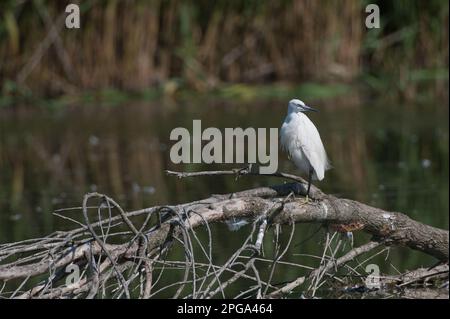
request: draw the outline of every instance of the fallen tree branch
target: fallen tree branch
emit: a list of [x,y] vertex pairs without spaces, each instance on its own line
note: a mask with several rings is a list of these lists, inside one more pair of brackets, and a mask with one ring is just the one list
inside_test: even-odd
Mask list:
[[[376,239],[382,240],[387,244],[403,245],[426,253],[444,261],[449,260],[449,230],[444,230],[420,223],[401,213],[395,212],[390,212],[361,203],[353,200],[337,198],[331,195],[326,195],[317,188],[312,186],[311,191],[312,195],[321,199],[306,203],[297,201],[293,201],[285,205],[282,213],[273,222],[283,224],[291,217],[297,222],[308,223],[322,223],[352,225],[374,235]],[[254,189],[255,196],[244,196],[221,203],[220,209],[229,217],[244,217],[252,213],[252,209],[260,210],[268,205],[272,200],[262,199],[264,194],[262,190]],[[301,187],[297,187],[298,184],[286,184],[273,187],[278,196],[285,196],[287,191],[295,191],[302,195],[306,194],[305,180],[285,173],[269,174],[269,176],[286,177],[302,182]],[[198,172],[190,173],[166,171],[171,175],[175,175],[179,178],[208,175],[241,175],[262,175],[257,173],[252,173],[245,170],[232,170],[228,171]]]
[[[188,282],[194,287],[190,297],[213,296],[219,292],[225,297],[224,288],[239,278],[253,278],[257,286],[247,291],[257,292],[257,296],[279,296],[303,284],[305,277],[300,277],[285,288],[275,288],[268,282],[261,279],[254,263],[257,259],[254,255],[241,271],[232,270],[238,259],[245,257],[242,253],[252,247],[255,252],[260,251],[265,232],[273,225],[283,225],[299,223],[317,223],[329,228],[335,228],[347,231],[363,231],[372,235],[372,242],[358,248],[337,259],[339,266],[380,245],[400,245],[424,252],[444,262],[448,260],[448,231],[423,224],[397,212],[390,212],[348,199],[341,199],[324,193],[314,186],[310,189],[313,200],[307,201],[301,197],[291,198],[290,194],[304,195],[307,191],[302,178],[282,173],[277,173],[270,176],[293,179],[297,182],[267,187],[255,188],[231,194],[215,195],[202,200],[171,206],[157,206],[135,211],[126,212],[109,197],[96,193],[86,194],[82,207],[76,208],[83,212],[86,225],[66,232],[59,231],[44,238],[0,245],[0,281],[6,281],[41,276],[47,273],[55,273],[39,285],[32,287],[26,292],[20,283],[9,296],[20,294],[21,298],[40,297],[45,298],[66,297],[84,293],[91,298],[110,287],[106,284],[116,277],[112,291],[113,296],[132,296],[131,284],[137,278],[141,278],[141,296],[146,298],[154,295],[151,291],[157,284],[164,271],[164,266],[155,274],[155,263],[165,264],[164,256],[173,245],[182,244],[186,257],[183,281],[171,286],[178,286],[175,296],[179,297]],[[253,245],[247,240],[228,264],[221,267],[213,264],[211,249],[200,249],[210,263],[202,277],[200,286],[196,286],[199,277],[194,256],[193,242],[199,242],[194,230],[214,223],[243,218],[254,224],[253,232],[257,238]],[[81,279],[75,284],[62,287],[56,285],[58,278],[64,278],[64,268],[73,263],[82,267]],[[189,173],[177,172],[167,172],[180,178],[210,175],[260,175],[248,169]],[[312,271],[310,276],[327,275],[337,263],[328,263]],[[100,215],[102,209],[107,209],[109,217],[90,222],[88,215],[90,211],[96,211]],[[235,275],[224,285],[220,280],[222,273],[232,271]],[[130,219],[145,215],[145,222],[137,229]],[[97,269],[98,273],[88,276],[89,269]],[[110,238],[129,238],[121,243]],[[253,277],[246,275],[247,270],[255,272]],[[273,262],[273,267],[282,260],[276,258]],[[154,215],[157,222],[150,223]],[[112,216],[112,211],[118,212],[117,216]],[[262,284],[267,287],[262,294]],[[97,200],[97,204],[90,204],[92,200]],[[138,275],[141,270],[145,276]],[[211,280],[206,286],[205,280]],[[191,232],[195,239],[191,239]]]

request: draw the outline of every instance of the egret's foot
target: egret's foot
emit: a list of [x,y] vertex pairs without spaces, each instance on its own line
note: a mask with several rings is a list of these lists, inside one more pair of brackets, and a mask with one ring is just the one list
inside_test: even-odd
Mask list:
[[308,203],[309,203],[310,200],[309,195],[306,195],[305,198],[305,202]]
[[301,205],[305,205],[309,203],[311,200],[308,196],[303,197],[305,198],[300,199],[301,203]]

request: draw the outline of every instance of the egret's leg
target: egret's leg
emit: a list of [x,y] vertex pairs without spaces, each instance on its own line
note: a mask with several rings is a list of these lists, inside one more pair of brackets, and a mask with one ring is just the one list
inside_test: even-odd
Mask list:
[[311,187],[312,173],[313,173],[312,169],[309,170],[308,179],[308,184],[306,196],[306,200],[308,201],[309,199],[310,185]]

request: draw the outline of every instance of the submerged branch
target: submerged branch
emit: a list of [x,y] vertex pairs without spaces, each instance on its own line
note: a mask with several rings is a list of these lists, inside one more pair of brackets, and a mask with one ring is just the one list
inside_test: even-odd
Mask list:
[[[199,201],[169,206],[157,206],[136,211],[126,212],[110,198],[102,194],[92,193],[86,195],[81,208],[86,225],[69,231],[59,231],[44,238],[0,245],[0,281],[20,280],[13,292],[0,291],[0,296],[30,298],[85,297],[104,296],[115,297],[134,297],[133,290],[138,290],[138,297],[147,298],[164,291],[174,289],[174,297],[182,297],[183,291],[189,288],[191,292],[184,297],[211,297],[219,293],[226,297],[226,287],[241,277],[253,280],[256,286],[249,289],[247,293],[254,293],[258,297],[279,297],[312,280],[313,296],[323,279],[330,276],[336,268],[381,245],[397,245],[406,246],[435,257],[442,262],[448,261],[449,231],[420,223],[401,213],[385,211],[362,203],[325,194],[316,187],[311,188],[312,199],[307,200],[291,194],[303,195],[307,192],[303,178],[283,173],[269,175],[297,181],[270,187],[255,188],[231,194],[215,195]],[[288,225],[295,227],[295,223],[316,223],[341,232],[363,231],[372,235],[372,240],[367,244],[352,250],[343,256],[322,264],[307,276],[302,276],[282,287],[275,287],[261,278],[255,263],[263,252],[264,233],[273,226]],[[236,251],[224,266],[213,264],[210,223],[244,219],[253,223],[252,231],[241,247],[236,247]],[[156,289],[166,266],[174,264],[165,259],[171,248],[178,245],[184,249],[185,261],[175,265],[184,272],[183,281],[170,284],[162,288]],[[248,168],[224,171],[184,173],[180,172],[166,172],[180,178],[213,175],[261,175]],[[70,276],[66,270],[69,265],[76,265],[79,269],[79,280],[69,284],[60,281]],[[207,248],[195,234],[198,227],[206,227],[208,231]],[[44,278],[40,284],[23,289],[30,277]],[[277,246],[278,254],[272,262],[272,271],[286,251]],[[210,264],[196,262],[198,252],[193,246],[198,244],[200,253]],[[139,227],[129,219],[142,216]],[[95,212],[99,217],[94,223],[87,217]],[[244,269],[238,272],[232,268],[236,265],[244,265]],[[234,277],[223,280],[223,275],[232,272]],[[105,219],[100,216],[105,211],[109,214]],[[247,258],[248,262],[242,264],[242,258]]]

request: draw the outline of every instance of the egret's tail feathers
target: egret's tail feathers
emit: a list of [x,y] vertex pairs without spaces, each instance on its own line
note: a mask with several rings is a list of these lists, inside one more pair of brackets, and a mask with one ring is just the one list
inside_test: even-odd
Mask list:
[[312,177],[313,180],[317,180],[320,181],[324,179],[324,171],[322,172],[317,172],[315,171]]
[[314,170],[314,173],[312,177],[313,180],[316,180],[320,181],[324,179],[326,171],[332,168],[332,166],[329,160],[327,159],[326,158],[325,165],[317,170]]
[[325,165],[325,171],[333,168],[333,166],[332,166],[330,161],[329,160],[328,158]]

